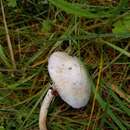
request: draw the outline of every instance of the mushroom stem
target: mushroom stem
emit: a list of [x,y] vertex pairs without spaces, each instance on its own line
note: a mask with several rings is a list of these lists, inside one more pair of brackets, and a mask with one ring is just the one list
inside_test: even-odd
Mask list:
[[40,111],[39,120],[39,126],[40,130],[47,130],[46,121],[48,110],[50,104],[54,96],[52,93],[53,90],[51,89],[49,89],[42,103]]

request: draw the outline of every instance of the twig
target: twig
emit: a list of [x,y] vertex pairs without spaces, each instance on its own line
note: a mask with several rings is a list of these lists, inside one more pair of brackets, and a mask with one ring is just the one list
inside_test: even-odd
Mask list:
[[5,29],[6,33],[6,35],[8,46],[10,53],[12,63],[13,67],[13,69],[16,69],[15,58],[14,60],[14,55],[11,42],[8,29],[6,20],[5,15],[3,3],[3,1],[1,0],[1,7],[3,19]]

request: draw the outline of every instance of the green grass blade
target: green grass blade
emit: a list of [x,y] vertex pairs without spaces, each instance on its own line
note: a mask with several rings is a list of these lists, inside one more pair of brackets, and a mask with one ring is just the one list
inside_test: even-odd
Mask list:
[[130,109],[128,109],[118,97],[112,90],[111,93],[112,96],[119,105],[120,108],[126,113],[127,113],[128,116],[130,116]]
[[44,88],[41,90],[42,94],[38,100],[32,108],[32,109],[29,114],[28,114],[26,118],[23,122],[18,130],[24,129],[22,128],[26,126],[25,124],[28,120],[34,111],[37,107],[40,102],[43,98],[43,97],[47,91],[48,89],[49,88]]
[[43,50],[41,50],[39,51],[31,57],[27,63],[26,62],[26,66],[27,66],[34,62],[43,52]]
[[5,54],[4,51],[3,47],[2,46],[1,44],[0,46],[0,58],[5,65],[9,68],[11,68],[11,66],[8,59]]
[[13,89],[14,89],[23,84],[27,82],[28,81],[29,81],[41,72],[43,68],[41,67],[37,70],[38,71],[34,73],[30,76],[26,77],[23,79],[21,79],[15,83],[12,84],[7,86],[8,88]]
[[121,11],[128,9],[128,0],[120,0],[119,4],[118,5],[113,12],[113,17],[119,14],[120,14]]
[[126,50],[119,47],[109,42],[102,40],[101,41],[101,42],[106,44],[114,49],[127,56],[130,57],[130,53],[126,51]]
[[[116,116],[112,111],[111,109],[106,102],[102,99],[98,93],[97,92],[96,98],[102,108],[106,110],[107,113],[112,119],[120,129],[125,130],[126,130],[125,126],[124,126],[120,120],[119,120],[117,116],[116,118]],[[95,86],[92,82],[93,86],[92,84],[92,90],[94,94],[95,92]]]
[[20,80],[17,82],[13,84],[6,86],[11,89],[15,89],[16,88],[22,84],[23,84],[28,81],[29,81],[38,74],[36,73],[34,73],[34,74],[21,80]]
[[5,130],[3,126],[0,126],[0,130]]
[[95,13],[93,13],[86,9],[82,9],[78,4],[74,4],[73,2],[73,4],[63,0],[50,0],[48,1],[57,7],[68,13],[73,14],[77,16],[82,16],[80,17],[84,16],[82,17],[93,18],[97,18],[101,17],[99,18],[103,17],[101,18],[106,17],[110,17],[111,16],[110,12],[107,12],[101,11],[97,13],[98,9]]

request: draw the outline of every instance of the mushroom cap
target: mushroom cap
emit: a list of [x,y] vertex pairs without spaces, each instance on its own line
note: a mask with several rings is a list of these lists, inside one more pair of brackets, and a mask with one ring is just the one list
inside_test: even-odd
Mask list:
[[84,66],[78,59],[78,58],[70,56],[67,53],[63,52],[54,52],[50,57],[48,61],[48,68],[49,74],[53,82],[54,82],[53,89],[55,89],[63,100],[68,104],[74,108],[79,108],[84,107],[87,103],[90,97],[91,89],[91,85],[89,77],[87,72],[84,67]]

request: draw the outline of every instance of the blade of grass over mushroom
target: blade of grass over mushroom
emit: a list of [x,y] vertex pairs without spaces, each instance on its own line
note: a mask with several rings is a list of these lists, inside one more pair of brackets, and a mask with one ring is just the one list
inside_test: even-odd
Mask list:
[[126,50],[119,47],[107,41],[101,40],[101,42],[106,44],[114,49],[127,56],[130,57],[130,53],[126,51]]
[[11,66],[7,57],[6,56],[4,51],[2,45],[0,45],[0,58],[5,65],[9,68],[11,68]]
[[77,5],[79,4],[70,3],[64,0],[49,0],[49,2],[53,4],[57,7],[63,10],[68,13],[75,14],[73,15],[89,18],[97,18],[110,17],[111,16],[110,12],[102,12],[104,11],[101,12],[96,13],[98,12],[94,13],[93,13],[86,9],[82,9],[81,6]]

